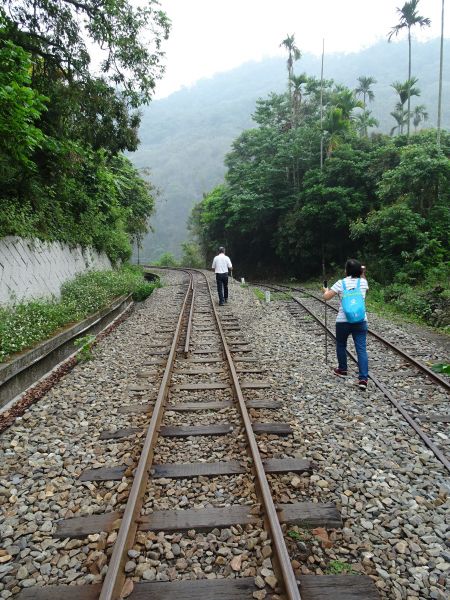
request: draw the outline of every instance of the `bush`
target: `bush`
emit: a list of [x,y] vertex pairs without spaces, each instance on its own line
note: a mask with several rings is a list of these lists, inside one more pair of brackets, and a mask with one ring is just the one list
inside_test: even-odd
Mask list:
[[143,278],[143,272],[141,268],[127,265],[118,270],[102,271],[93,271],[79,275],[73,280],[64,284],[61,290],[61,301],[49,300],[39,300],[28,302],[21,302],[13,306],[5,308],[0,308],[0,362],[5,361],[11,354],[22,351],[49,337],[59,329],[70,324],[81,320],[103,308],[111,302],[116,297],[127,294],[133,294],[133,299],[141,301],[148,297],[154,289],[160,286],[159,282],[148,283]]
[[179,267],[178,263],[175,258],[171,253],[167,252],[161,255],[158,261],[154,262],[156,266],[167,267]]
[[143,281],[138,283],[135,288],[133,292],[133,300],[138,301],[143,301],[150,296],[154,290],[162,285],[158,282],[154,282],[150,283],[150,282]]
[[406,316],[435,327],[448,328],[450,324],[450,294],[446,289],[439,285],[435,285],[430,289],[423,289],[409,285],[402,285],[398,283],[383,287],[375,282],[369,281],[370,289],[368,297],[368,303],[369,309],[386,310]]

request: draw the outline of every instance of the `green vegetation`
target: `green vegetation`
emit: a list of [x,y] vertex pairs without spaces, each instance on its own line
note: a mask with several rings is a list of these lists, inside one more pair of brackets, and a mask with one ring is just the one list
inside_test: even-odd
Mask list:
[[450,375],[450,364],[446,363],[440,363],[432,365],[432,370],[438,373],[447,374],[445,375]]
[[181,244],[182,250],[182,255],[179,262],[172,253],[166,252],[161,255],[157,261],[154,261],[155,266],[166,267],[187,267],[199,269],[205,269],[205,260],[202,255],[200,247],[196,242],[190,241],[186,241]]
[[298,531],[293,529],[288,531],[287,534],[291,539],[298,540],[302,540],[304,536],[299,532]]
[[[201,199],[204,193],[221,183],[225,173],[224,158],[232,143],[241,132],[253,126],[251,116],[258,98],[266,98],[271,91],[282,93],[287,87],[286,57],[268,58],[261,61],[248,63],[230,71],[202,80],[163,99],[153,101],[148,107],[144,107],[139,135],[142,143],[130,157],[137,167],[151,167],[151,181],[161,192],[156,201],[157,211],[152,220],[152,231],[145,237],[141,254],[147,262],[154,262],[164,251],[170,251],[178,261],[181,255],[180,245],[187,237],[186,222],[194,203]],[[405,82],[408,71],[408,45],[406,32],[389,45],[386,40],[355,53],[325,55],[325,74],[351,89],[361,88],[360,78],[373,78],[377,82],[368,84],[374,99],[366,94],[367,128],[369,136],[374,131],[369,119],[374,118],[379,124],[377,131],[388,134],[397,123],[390,113],[394,111],[399,97],[390,84],[396,81]],[[412,72],[419,79],[420,97],[411,98],[413,116],[417,105],[426,107],[429,120],[418,123],[417,131],[437,124],[437,76],[439,72],[439,39],[422,42],[412,42]],[[304,52],[296,68],[300,78],[304,71],[309,76],[320,76],[320,57]],[[446,128],[450,128],[450,102],[446,101],[450,87],[450,71],[444,68],[442,125]],[[355,110],[355,125],[359,130],[365,125],[358,120],[363,109]],[[397,20],[394,8],[404,3],[394,3],[389,24],[394,25]],[[450,40],[444,40],[444,57],[450,56]],[[241,257],[230,255],[238,267]],[[363,92],[358,92],[357,99],[364,103]],[[415,132],[411,124],[411,135]]]
[[403,113],[397,137],[375,134],[368,137],[369,122],[366,102],[374,99],[373,91],[374,77],[359,77],[359,87],[354,91],[331,80],[322,82],[314,77],[293,75],[292,63],[298,58],[293,35],[282,42],[288,49],[288,92],[258,100],[253,118],[257,126],[244,132],[235,140],[226,160],[227,172],[223,183],[204,196],[192,211],[191,226],[206,256],[220,243],[225,244],[231,256],[238,256],[240,271],[252,276],[267,278],[278,276],[305,278],[335,271],[350,255],[359,258],[368,268],[374,289],[379,300],[433,325],[445,327],[450,321],[449,295],[442,285],[450,275],[449,251],[450,207],[450,134],[443,133],[438,147],[434,129],[411,135],[400,135],[411,114],[403,108],[412,95],[419,95],[415,77],[393,85],[399,94]]
[[367,299],[367,309],[391,316],[400,316],[406,320],[423,324],[427,324],[445,331],[450,331],[450,291],[438,283],[430,281],[430,287],[394,284],[383,286],[373,280]]
[[347,563],[337,560],[333,560],[329,562],[329,563],[325,571],[326,574],[334,575],[332,574],[338,575],[344,573],[353,573],[353,570],[351,564]]
[[73,280],[64,284],[61,291],[61,299],[57,301],[38,300],[29,302],[21,302],[6,308],[0,308],[0,362],[7,360],[12,354],[22,351],[49,337],[59,329],[83,319],[108,305],[113,299],[119,296],[132,293],[135,300],[142,300],[149,296],[155,288],[160,286],[159,282],[151,283],[143,281],[143,271],[137,267],[126,266],[116,271],[93,271],[78,276]]
[[[292,297],[291,296],[288,292],[275,292],[271,291],[270,294],[270,299],[271,301],[275,301],[279,300],[284,301],[288,300]],[[265,301],[265,291],[262,290],[256,287],[253,287],[253,291],[256,297],[261,301]]]
[[162,254],[159,259],[155,262],[155,266],[166,267],[177,267],[179,266],[177,261],[171,253],[167,252],[163,254]]
[[86,362],[92,359],[92,350],[95,340],[95,336],[88,334],[79,338],[74,341],[74,346],[79,348],[78,357],[79,362]]
[[[147,229],[147,222],[154,209],[152,189],[122,152],[136,150],[138,143],[137,130],[140,120],[137,108],[150,100],[157,78],[161,76],[161,41],[168,36],[169,22],[155,0],[149,0],[144,8],[136,8],[127,0],[115,0],[105,3],[89,0],[79,4],[68,0],[35,0],[31,6],[28,0],[5,0],[0,14],[0,236],[15,235],[93,246],[106,252],[113,261],[127,258],[131,253],[130,241],[139,242]],[[87,48],[88,43],[103,47],[105,60],[100,67],[100,76],[89,71],[91,61]]]
[[265,300],[265,292],[256,287],[255,288],[254,286],[253,291],[255,295],[258,300],[263,301]]

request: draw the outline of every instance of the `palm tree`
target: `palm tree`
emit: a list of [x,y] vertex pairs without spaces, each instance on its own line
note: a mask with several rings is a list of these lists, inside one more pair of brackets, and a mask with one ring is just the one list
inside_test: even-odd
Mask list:
[[327,157],[329,158],[332,154],[334,150],[338,147],[341,140],[350,129],[350,123],[349,119],[345,117],[342,107],[335,106],[330,108],[323,122],[323,130],[327,132]]
[[301,58],[301,52],[295,44],[295,38],[294,34],[288,36],[281,42],[280,47],[285,47],[288,52],[287,66],[288,72],[288,77],[289,95],[292,101],[292,84],[293,68],[294,62]]
[[333,99],[333,105],[341,109],[343,117],[350,120],[354,118],[354,116],[352,113],[355,108],[364,108],[361,101],[356,99],[354,92],[346,88],[342,88],[335,95]]
[[368,137],[368,129],[371,127],[378,127],[379,123],[377,119],[371,116],[371,111],[364,110],[363,112],[356,116],[355,123],[356,127],[361,137]]
[[397,121],[397,125],[392,128],[389,135],[393,136],[396,129],[398,129],[400,135],[403,133],[403,128],[406,123],[406,113],[401,105],[402,104],[397,104],[395,111],[390,113],[392,117]]
[[[408,72],[408,80],[411,80],[411,28],[416,25],[423,27],[429,27],[431,23],[430,19],[422,16],[417,13],[417,9],[419,0],[412,0],[405,2],[402,8],[396,8],[397,12],[400,16],[399,23],[393,27],[388,35],[388,41],[390,42],[393,36],[397,36],[401,30],[406,28],[408,31],[408,47],[409,51]],[[410,134],[410,98],[411,94],[408,94],[407,119],[407,133],[408,139]]]
[[303,92],[302,86],[307,83],[309,79],[305,72],[298,76],[292,75],[290,79],[293,86],[292,107],[293,117],[294,123],[295,125],[298,121]]
[[429,116],[425,105],[421,104],[416,106],[412,114],[413,119],[413,123],[415,130],[415,132],[417,132],[417,128],[422,121],[424,122],[428,120]]
[[359,76],[358,79],[359,84],[355,91],[355,95],[363,95],[363,100],[364,110],[366,110],[366,96],[370,103],[374,100],[374,93],[371,86],[377,83],[376,79],[370,76],[366,77],[367,76]]
[[410,120],[410,112],[403,107],[407,101],[413,96],[420,96],[420,88],[414,87],[417,83],[418,79],[414,77],[413,78],[404,82],[395,82],[390,86],[399,94],[399,102],[396,106],[395,112],[402,113],[403,117],[400,129],[400,134],[403,134],[403,128],[405,124],[407,125]]
[[369,76],[361,76],[358,78],[359,86],[354,90],[355,96],[362,95],[363,97],[363,113],[357,116],[357,128],[360,133],[361,137],[367,137],[367,131],[369,127],[378,126],[378,121],[370,116],[372,111],[367,111],[366,97],[370,103],[375,99],[373,90],[371,88],[372,85],[377,83],[376,78]]
[[407,80],[404,82],[399,82],[397,81],[392,83],[391,86],[398,94],[400,99],[401,104],[404,105],[409,97],[414,96],[420,96],[421,92],[419,88],[415,87],[418,82],[417,78],[413,77],[412,79]]

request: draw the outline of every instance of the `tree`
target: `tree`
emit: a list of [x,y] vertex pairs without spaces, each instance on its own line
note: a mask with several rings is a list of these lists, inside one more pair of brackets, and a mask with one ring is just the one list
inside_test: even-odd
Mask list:
[[355,108],[363,108],[363,103],[356,99],[355,93],[351,90],[347,88],[338,89],[338,91],[333,94],[332,100],[332,104],[336,107],[341,109],[343,117],[346,119],[352,120],[354,116],[353,112]]
[[371,111],[364,110],[364,111],[356,116],[355,121],[355,125],[361,137],[368,137],[368,129],[372,127],[377,127],[379,124],[378,120],[371,115]]
[[171,253],[165,251],[155,263],[156,266],[167,267],[179,267],[178,263],[175,258]]
[[128,101],[135,107],[150,100],[156,81],[163,74],[161,44],[163,39],[167,39],[171,23],[156,0],[148,0],[143,6],[137,6],[129,0],[111,0],[107,2],[92,0],[6,0],[4,4],[8,13],[6,17],[6,36],[31,54],[42,59],[46,74],[57,74],[69,82],[76,80],[85,80],[89,77],[90,57],[86,44],[87,40],[102,49],[104,58],[100,67],[102,73],[113,84],[122,88]]
[[[155,204],[151,190],[128,160],[119,153],[125,150],[135,150],[138,144],[137,129],[140,119],[136,109],[141,103],[149,101],[157,78],[162,75],[161,42],[168,34],[169,22],[156,0],[148,0],[144,9],[129,0],[5,0],[0,15],[0,235],[18,235],[94,247],[107,253],[112,260],[125,259],[131,254],[130,239],[138,243],[146,229]],[[91,74],[88,44],[100,46],[104,60],[100,68],[101,76]]]
[[366,109],[366,97],[371,103],[375,97],[371,86],[377,83],[376,78],[369,76],[359,76],[358,79],[359,84],[355,91],[355,95],[363,95],[363,104],[364,112]]
[[[404,105],[408,101],[410,101],[411,96],[420,96],[420,89],[414,86],[418,83],[418,78],[407,79],[405,82],[395,82],[390,86],[399,94],[399,102],[396,106],[395,113],[390,113],[396,119],[399,126],[400,134],[403,134],[403,130],[404,124],[408,124],[410,119],[409,111],[405,109]],[[402,117],[399,119],[396,117],[398,116]],[[392,136],[392,129],[391,134]]]
[[417,132],[417,128],[421,122],[427,121],[429,116],[425,105],[421,104],[416,106],[415,107],[412,114],[413,118],[413,123],[415,130],[415,132]]
[[292,105],[292,109],[294,120],[294,126],[298,124],[300,110],[302,99],[303,91],[302,86],[308,82],[308,77],[305,72],[297,76],[293,75],[290,77],[293,87]]
[[21,167],[32,168],[36,166],[32,160],[32,155],[37,148],[41,147],[45,137],[41,129],[35,125],[42,113],[46,110],[47,98],[34,90],[30,86],[31,80],[30,73],[32,66],[30,55],[21,48],[11,42],[0,40],[0,181],[6,181],[16,173],[16,169]]
[[397,103],[396,107],[394,111],[389,114],[396,120],[397,125],[393,127],[390,131],[390,136],[393,136],[396,130],[398,130],[399,135],[403,134],[403,129],[406,122],[406,114],[401,103]]
[[[397,36],[403,29],[407,29],[408,33],[408,79],[410,82],[412,78],[411,71],[411,28],[417,25],[421,28],[425,27],[429,27],[431,23],[430,19],[419,15],[417,11],[419,0],[410,0],[404,4],[402,8],[398,8],[396,9],[399,16],[399,23],[393,27],[388,35],[388,41],[390,42],[393,36]],[[408,103],[407,108],[407,136],[410,137],[410,103],[411,93],[408,93],[407,99]]]
[[182,257],[180,260],[180,266],[187,267],[196,268],[200,269],[205,268],[205,261],[199,244],[193,241],[186,241],[181,244],[182,250]]
[[337,149],[343,138],[350,130],[350,121],[344,113],[342,107],[335,107],[330,108],[327,113],[323,122],[323,130],[328,133],[326,137],[327,145],[327,158],[331,157],[332,153]]
[[289,96],[292,102],[292,84],[293,68],[294,62],[301,58],[301,52],[295,44],[295,35],[289,35],[281,42],[280,47],[284,47],[288,52],[287,66],[288,74],[288,78]]

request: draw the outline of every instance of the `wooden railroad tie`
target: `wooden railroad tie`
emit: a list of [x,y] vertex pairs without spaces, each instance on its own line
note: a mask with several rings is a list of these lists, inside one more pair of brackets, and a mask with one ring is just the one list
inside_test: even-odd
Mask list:
[[[247,470],[239,460],[230,460],[229,461],[186,463],[172,463],[154,464],[151,473],[154,478],[173,478],[175,479],[202,476],[210,477],[222,475],[244,474]],[[265,459],[263,462],[266,473],[304,472],[311,470],[311,465],[309,461],[305,459],[290,458],[278,459]],[[129,467],[122,465],[119,465],[85,470],[80,476],[80,481],[121,481]]]
[[[137,517],[138,530],[147,531],[183,532],[192,529],[203,531],[227,527],[238,524],[243,525],[257,523],[263,519],[263,514],[253,510],[252,506],[238,505],[218,508],[212,507],[197,509],[175,510],[156,510],[151,514]],[[296,503],[277,505],[277,514],[280,522],[305,527],[322,527],[330,529],[342,528],[342,520],[338,511],[333,503],[325,503],[300,502]],[[75,517],[57,522],[56,530],[52,535],[58,539],[73,538],[80,538],[103,531],[108,532],[117,527],[121,518],[121,513],[117,511],[110,513],[80,517]]]
[[[160,431],[160,435],[166,437],[212,436],[219,435],[225,435],[232,432],[234,428],[233,424],[225,423],[198,426],[161,426]],[[278,435],[290,435],[292,431],[291,425],[284,423],[265,423],[253,422],[253,431],[256,433],[262,433]],[[104,430],[100,436],[99,440],[111,440],[118,439],[145,432],[144,428],[130,427],[112,431]],[[186,403],[187,406],[184,411],[201,410],[205,410],[205,406],[201,405],[208,405],[208,409],[220,409],[224,407],[231,407],[233,403],[220,402],[210,403]],[[184,409],[173,407],[168,407],[168,410],[183,411]],[[267,408],[267,406],[262,407]]]
[[[186,402],[174,404],[168,404],[165,410],[178,411],[218,410],[219,410],[236,404],[230,400],[224,400],[222,401],[198,402]],[[149,403],[143,403],[141,404],[134,404],[123,406],[118,409],[118,413],[123,414],[139,414],[150,413],[153,408],[153,404]],[[282,403],[278,401],[254,399],[256,400],[247,400],[246,403],[247,408],[262,409],[277,409],[282,408]]]
[[[151,598],[157,600],[217,600],[253,600],[253,593],[256,589],[253,577],[229,578],[210,580],[181,580],[169,582],[145,582],[135,583],[133,591],[126,599],[130,600],[147,600]],[[374,583],[368,576],[360,575],[349,576],[343,575],[299,575],[299,584],[302,600],[370,600],[379,600],[379,595]],[[90,584],[80,586],[66,585],[43,587],[34,587],[23,590],[16,598],[20,600],[84,600],[98,600],[102,584]]]

